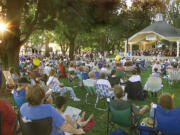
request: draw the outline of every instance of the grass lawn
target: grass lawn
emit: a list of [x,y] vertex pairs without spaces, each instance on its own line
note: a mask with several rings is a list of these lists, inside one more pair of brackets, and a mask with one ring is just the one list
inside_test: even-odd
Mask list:
[[[97,122],[95,126],[89,131],[85,134],[90,135],[106,135],[107,116],[107,112],[103,111],[96,110],[94,107],[94,102],[95,104],[96,97],[90,96],[88,97],[88,101],[92,103],[91,105],[87,104],[85,104],[85,98],[86,90],[82,87],[78,87],[74,88],[75,92],[76,93],[78,98],[82,98],[80,102],[74,102],[71,100],[68,101],[67,105],[73,106],[82,110],[85,111],[87,116],[88,116],[93,113],[95,116],[94,118]],[[164,84],[163,90],[164,92],[168,92],[175,95],[174,103],[175,107],[180,105],[180,84],[177,83],[176,86],[169,86],[166,80],[163,80],[163,86]],[[153,98],[149,97],[151,98],[144,100],[146,101],[131,101],[134,103],[138,105],[146,105],[144,104],[150,105],[151,102],[157,102],[157,98]],[[147,79],[151,73],[151,68],[147,68],[146,70],[141,73],[143,87]],[[75,82],[71,83],[65,79],[61,79],[60,81],[64,83],[65,87],[66,86],[74,87],[73,86],[74,85],[78,86],[78,83],[74,81]],[[98,105],[100,107],[105,107],[106,105],[106,104],[100,101]],[[12,98],[8,98],[8,101],[9,99],[12,103]],[[148,115],[149,114],[145,115],[148,116]]]

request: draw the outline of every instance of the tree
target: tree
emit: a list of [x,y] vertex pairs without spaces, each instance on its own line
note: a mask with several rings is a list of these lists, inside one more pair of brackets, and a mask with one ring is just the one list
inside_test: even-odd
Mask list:
[[2,69],[4,70],[8,70],[10,66],[14,66],[18,71],[19,52],[21,47],[28,39],[33,31],[37,29],[43,29],[45,28],[52,29],[54,26],[56,16],[56,12],[52,9],[57,9],[57,4],[56,0],[50,0],[52,1],[46,0],[2,0],[2,4],[3,18],[4,22],[8,23],[8,30],[3,33],[2,42],[1,46],[0,47],[0,58],[2,62]]
[[180,28],[180,0],[176,0],[172,1],[166,0],[166,4],[167,2],[166,7],[166,11],[164,15],[167,22],[173,25],[177,28]]

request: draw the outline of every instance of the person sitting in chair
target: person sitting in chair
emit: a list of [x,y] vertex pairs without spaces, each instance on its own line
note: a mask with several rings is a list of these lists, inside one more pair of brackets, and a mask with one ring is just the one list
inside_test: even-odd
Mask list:
[[111,74],[109,78],[108,79],[110,82],[112,86],[113,87],[118,84],[120,84],[120,78],[121,77],[117,76],[117,74],[116,70],[113,69],[111,72]]
[[128,80],[126,84],[125,90],[128,94],[128,98],[133,99],[138,99],[140,100],[144,99],[142,90],[141,79],[140,75],[137,75],[137,70],[133,70],[132,73],[132,75]]
[[173,69],[170,70],[169,75],[169,80],[172,81],[179,81],[180,79],[179,75],[180,77],[180,70],[178,68],[178,64],[174,63],[171,65],[173,65]]
[[158,68],[154,68],[154,72],[149,76],[152,77],[160,77],[160,73],[158,73]]
[[70,117],[72,116],[66,115],[63,113],[64,109],[64,105],[66,104],[66,98],[62,96],[57,96],[55,100],[55,104],[56,108],[61,115],[65,118],[66,122],[73,126],[74,128],[78,128],[80,125],[80,127],[84,127],[93,119],[94,115],[92,114],[89,116],[87,120],[85,120],[85,112],[83,112],[81,117],[77,118],[79,119],[77,120]]
[[104,78],[106,78],[106,76],[104,72],[100,72],[99,78],[96,84],[96,88],[98,93],[99,93],[100,96],[106,97],[110,97],[110,98],[114,97],[113,87],[112,89],[110,82]]
[[96,72],[93,71],[89,72],[89,79],[85,80],[91,83],[92,85],[93,83],[95,87],[97,82],[97,81],[95,77],[95,73]]
[[71,98],[75,101],[80,101],[80,99],[76,97],[76,95],[74,91],[71,87],[65,87],[63,83],[60,83],[60,82],[56,76],[56,72],[55,70],[51,70],[50,72],[50,76],[47,82],[47,86],[51,89],[47,92],[48,94],[55,93],[60,93],[62,95],[67,92],[71,92],[70,93]]
[[31,85],[27,87],[26,91],[26,95],[27,103],[23,104],[20,109],[20,113],[24,122],[24,120],[28,121],[33,120],[38,120],[48,118],[52,118],[52,130],[50,135],[64,135],[64,132],[68,132],[73,134],[77,134],[80,135],[86,133],[81,129],[77,129],[73,127],[73,126],[66,122],[62,115],[51,105],[49,104],[43,104],[45,99],[45,90],[38,84],[34,84],[36,85]]
[[112,100],[110,103],[110,104],[114,109],[118,110],[122,110],[127,109],[130,105],[132,109],[132,110],[135,115],[133,119],[135,120],[133,120],[135,123],[132,124],[134,124],[137,122],[136,119],[138,115],[142,115],[146,112],[144,111],[147,111],[149,107],[146,105],[141,107],[137,106],[129,101],[130,100],[124,100],[125,93],[124,92],[122,89],[123,88],[119,85],[116,85],[114,88],[115,100]]
[[22,78],[18,81],[18,88],[17,89],[13,89],[12,92],[12,93],[14,97],[14,99],[18,108],[20,108],[22,105],[23,104],[26,102],[25,94],[25,90],[28,84],[29,83],[31,83],[25,78],[26,77]]
[[[173,109],[174,108],[173,103],[174,105],[173,98],[169,93],[164,93],[159,97],[158,102],[158,104],[163,108],[169,110]],[[153,105],[156,104],[152,102],[151,105],[150,116],[153,120],[154,116],[154,109]],[[157,127],[157,123],[155,126]]]

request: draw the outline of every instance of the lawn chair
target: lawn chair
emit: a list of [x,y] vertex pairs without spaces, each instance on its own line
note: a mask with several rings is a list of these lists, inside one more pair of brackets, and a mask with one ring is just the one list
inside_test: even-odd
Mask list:
[[156,116],[157,124],[157,130],[163,133],[163,135],[180,135],[180,114],[179,116],[180,112],[180,107],[175,108],[170,110],[167,110],[163,108],[158,104],[157,103],[156,113],[155,118]]
[[46,118],[38,120],[34,120],[28,121],[25,122],[22,118],[21,116],[20,119],[21,120],[19,120],[22,132],[22,135],[50,135],[52,128],[52,118]]
[[82,72],[82,79],[85,80],[89,78],[89,75],[88,74],[90,73],[86,72]]
[[18,108],[19,110],[22,105],[23,104],[26,102],[27,102],[25,96],[25,89],[21,90],[18,91],[14,90],[13,89],[13,94],[14,100]]
[[98,79],[99,79],[99,72],[95,72],[95,78]]
[[106,111],[107,111],[107,107],[106,109],[100,108],[97,107],[97,105],[100,99],[103,100],[107,100],[105,99],[110,97],[110,98],[114,97],[114,93],[110,91],[109,90],[108,86],[103,84],[96,84],[97,98],[96,99],[95,108],[99,110]]
[[145,88],[144,89],[148,91],[155,92],[159,92],[161,89],[163,94],[162,86],[163,87],[162,83],[162,79],[159,77],[149,77],[147,82],[146,83]]
[[77,77],[79,81],[79,86],[83,86],[83,83],[82,72],[78,71],[76,71]]
[[83,80],[83,83],[85,88],[87,92],[85,96],[85,103],[87,104],[91,104],[87,102],[87,98],[89,95],[90,94],[96,95],[96,89],[93,81],[92,81],[88,79],[87,80]]
[[175,71],[171,72],[170,70],[168,77],[168,79],[169,85],[173,85],[178,83],[180,79],[180,72],[179,71]]
[[[120,110],[116,110],[111,104],[112,103],[108,104],[108,113],[107,128],[107,135],[109,134],[109,129],[111,125],[111,131],[115,125],[117,125],[121,127],[121,128],[128,129],[128,130],[134,128],[132,127],[136,127],[137,126],[133,125],[133,123],[131,119],[132,113],[132,107],[130,103],[129,102],[129,107],[125,108],[127,109]],[[111,119],[110,117],[111,114]]]

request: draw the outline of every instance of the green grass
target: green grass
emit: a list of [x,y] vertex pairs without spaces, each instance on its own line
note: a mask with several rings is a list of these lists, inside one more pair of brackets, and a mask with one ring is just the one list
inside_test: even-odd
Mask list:
[[[95,126],[89,131],[85,134],[90,135],[104,135],[106,134],[107,116],[107,112],[96,110],[93,105],[94,105],[96,97],[89,96],[88,99],[91,103],[94,103],[91,105],[85,104],[84,99],[85,101],[85,97],[86,91],[83,87],[76,87],[78,88],[74,88],[75,92],[77,95],[77,97],[81,98],[81,102],[74,102],[71,100],[69,100],[67,104],[75,107],[79,108],[87,113],[87,116],[89,116],[92,112],[95,116],[95,118],[94,118],[97,122]],[[175,86],[169,86],[166,80],[163,80],[163,92],[168,92],[175,95],[174,103],[175,107],[178,106],[180,106],[180,98],[177,97],[180,97],[180,84],[176,84]],[[157,98],[151,98],[151,97],[143,101],[131,101],[134,103],[138,105],[150,105],[151,102],[157,102]],[[151,73],[151,68],[147,68],[146,70],[141,73],[142,83],[143,87],[147,79]],[[70,87],[74,86],[66,80],[63,80],[61,79],[62,82],[64,82],[65,86],[72,86]],[[99,106],[102,107],[103,107],[106,105],[102,102],[100,102]],[[148,117],[149,113],[144,116]],[[78,86],[78,83],[76,83],[76,86]],[[160,92],[158,96],[161,94]]]
[[[68,100],[67,104],[65,105],[68,105],[81,109],[81,110],[86,112],[86,116],[88,116],[93,113],[95,117],[94,118],[97,122],[95,126],[89,131],[85,134],[88,135],[106,135],[107,116],[107,112],[103,111],[96,110],[94,107],[94,102],[95,104],[96,97],[90,96],[88,97],[88,101],[92,103],[92,105],[86,104],[85,103],[85,96],[86,92],[85,88],[81,87],[75,87],[77,88],[73,88],[78,98],[82,98],[80,102],[73,102],[72,100]],[[175,86],[171,87],[168,84],[166,80],[163,80],[163,86],[164,84],[163,90],[164,92],[168,92],[175,95],[174,103],[175,107],[180,105],[180,84],[176,84]],[[150,105],[151,102],[157,102],[157,98],[150,98],[143,101],[131,101],[134,103],[138,105],[146,105],[144,104]],[[147,69],[141,73],[143,87],[147,79],[151,73],[151,69],[149,68]],[[73,87],[74,85],[78,86],[78,82],[74,81],[75,82],[71,83],[66,79],[60,79],[60,81],[64,83],[65,86],[68,86]],[[99,107],[105,107],[106,105],[105,103],[101,102],[99,103]],[[11,102],[12,104],[12,98],[8,98]],[[150,114],[146,114],[147,117]]]

